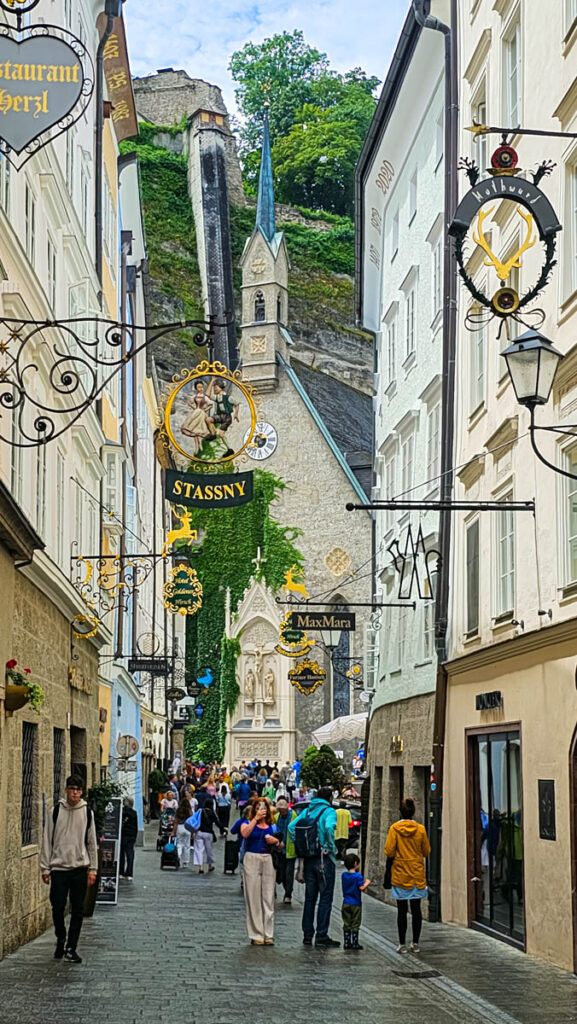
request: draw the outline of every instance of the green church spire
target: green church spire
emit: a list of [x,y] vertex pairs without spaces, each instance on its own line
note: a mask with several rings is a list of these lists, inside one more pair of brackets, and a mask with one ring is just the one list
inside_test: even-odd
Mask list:
[[268,108],[268,102],[265,106],[263,130],[262,153],[259,179],[256,227],[260,229],[266,240],[271,243],[275,235],[276,229],[275,217],[274,188],[270,140]]

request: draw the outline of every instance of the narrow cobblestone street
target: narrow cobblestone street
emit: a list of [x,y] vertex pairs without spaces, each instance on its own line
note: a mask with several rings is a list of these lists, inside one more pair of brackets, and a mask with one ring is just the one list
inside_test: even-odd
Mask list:
[[[80,950],[85,960],[81,966],[52,961],[54,941],[50,931],[1,962],[2,1024],[85,1024],[99,1020],[117,1024],[236,1024],[241,1014],[254,1023],[293,1021],[326,1024],[348,1017],[366,1024],[395,1020],[408,1024],[448,1024],[454,1022],[505,1024],[563,1023],[577,1020],[577,986],[573,976],[530,959],[506,945],[462,929],[425,925],[422,957],[399,957],[394,951],[395,912],[370,898],[365,898],[363,939],[364,952],[356,954],[302,947],[299,902],[288,908],[277,904],[275,948],[254,948],[247,944],[239,877],[222,874],[223,843],[218,844],[217,871],[200,877],[189,870],[159,872],[159,855],[151,849],[138,850],[135,883],[123,883],[119,907],[98,910],[94,918],[85,922]],[[336,904],[331,932],[340,939],[340,916]]]

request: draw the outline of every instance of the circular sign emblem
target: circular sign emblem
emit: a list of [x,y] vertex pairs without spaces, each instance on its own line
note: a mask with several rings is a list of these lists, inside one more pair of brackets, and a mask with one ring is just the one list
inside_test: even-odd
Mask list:
[[230,372],[222,363],[204,361],[191,371],[182,371],[181,379],[176,381],[166,403],[164,417],[164,431],[170,443],[178,453],[198,465],[217,465],[230,462],[243,453],[252,439],[257,422],[257,414],[251,386],[243,382],[239,371]]
[[247,444],[246,454],[253,460],[261,461],[271,456],[277,448],[278,442],[278,436],[274,427],[270,424],[264,421],[260,421],[256,423],[254,432],[251,437],[250,430],[247,430],[244,440]]
[[194,615],[202,605],[203,588],[195,570],[191,566],[179,565],[170,570],[168,580],[164,587],[164,605],[169,611],[183,615]]
[[178,687],[170,687],[166,692],[166,696],[167,700],[172,701],[179,701],[183,699],[186,695],[185,691]]

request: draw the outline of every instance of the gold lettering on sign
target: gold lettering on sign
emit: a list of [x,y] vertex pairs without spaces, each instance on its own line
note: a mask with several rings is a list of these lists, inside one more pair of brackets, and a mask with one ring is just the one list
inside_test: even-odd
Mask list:
[[77,667],[70,667],[68,672],[69,684],[71,688],[89,695],[93,695],[93,686],[91,681],[86,678],[84,674],[78,672]]
[[103,55],[103,60],[106,61],[113,59],[118,59],[120,56],[119,40],[117,35],[113,33],[110,36],[104,48]]
[[1,88],[0,93],[0,113],[5,115],[11,111],[15,113],[32,113],[33,118],[37,118],[41,114],[48,114],[48,92],[44,91],[40,96],[12,96]]
[[0,79],[9,80],[17,80],[60,83],[79,83],[79,79],[80,64],[65,65],[19,64],[7,61],[0,63]]

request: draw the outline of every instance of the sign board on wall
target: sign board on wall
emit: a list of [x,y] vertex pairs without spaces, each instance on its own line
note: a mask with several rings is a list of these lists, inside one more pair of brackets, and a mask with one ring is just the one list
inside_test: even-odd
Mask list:
[[103,836],[100,843],[101,859],[100,877],[96,903],[101,904],[116,905],[118,901],[119,870],[122,817],[121,811],[122,803],[120,797],[112,797],[106,807]]
[[253,500],[253,471],[218,475],[193,474],[171,470],[165,470],[165,496],[171,503],[188,507],[215,508],[238,507]]

